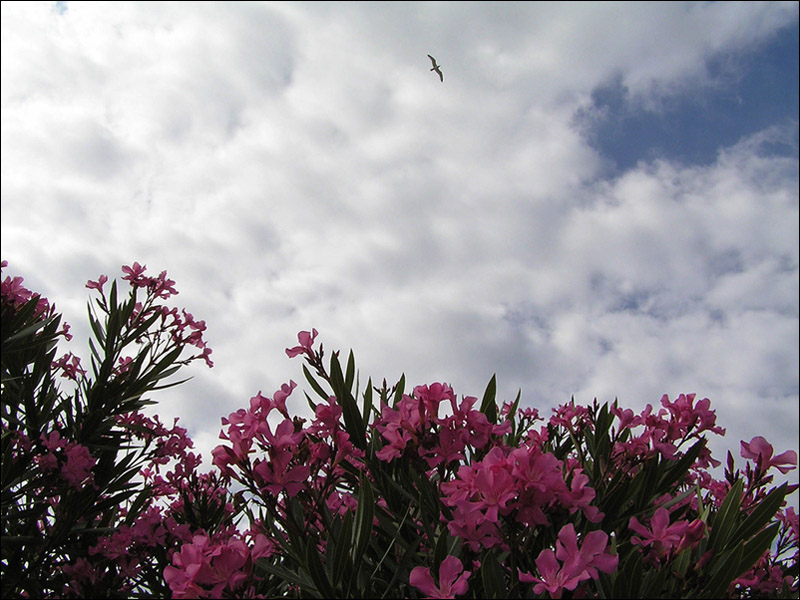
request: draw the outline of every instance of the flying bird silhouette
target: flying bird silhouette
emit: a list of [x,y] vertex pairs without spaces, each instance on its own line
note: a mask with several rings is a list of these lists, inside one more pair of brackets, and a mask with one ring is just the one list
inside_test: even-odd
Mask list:
[[436,60],[435,58],[428,54],[427,56],[429,57],[431,61],[433,66],[434,67],[429,70],[436,72],[439,76],[442,83],[443,81],[443,75],[441,70],[440,69],[440,65],[437,65]]

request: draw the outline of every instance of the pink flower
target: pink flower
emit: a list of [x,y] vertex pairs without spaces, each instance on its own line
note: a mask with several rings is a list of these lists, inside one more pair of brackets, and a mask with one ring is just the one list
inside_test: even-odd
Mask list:
[[[242,570],[249,557],[249,550],[243,541],[237,539],[221,544],[212,544],[206,536],[196,535],[191,544],[184,544],[179,552],[175,553],[172,558],[173,565],[165,567],[164,578],[170,587],[174,598],[200,598],[205,597],[220,598],[225,590],[232,590],[248,576]],[[213,586],[208,591],[207,586]]]
[[443,463],[447,465],[454,461],[461,460],[465,460],[464,452],[465,446],[460,429],[451,420],[447,422],[447,426],[442,426],[439,431],[436,444],[430,449],[421,450],[420,455],[421,453],[431,469]]
[[92,289],[96,289],[102,292],[103,285],[108,281],[108,277],[101,274],[97,282],[90,280],[86,283],[86,288]]
[[668,410],[672,418],[669,426],[671,439],[680,439],[696,426],[695,433],[708,430],[720,435],[725,435],[725,429],[715,426],[716,418],[715,411],[710,410],[710,400],[705,398],[694,404],[696,393],[686,395],[681,394],[671,403],[666,393],[661,400],[662,406]]
[[486,519],[481,509],[481,503],[462,500],[457,503],[453,511],[452,519],[448,524],[448,529],[451,535],[461,537],[470,549],[475,552],[499,546],[503,544],[496,525],[492,522]]
[[280,389],[273,394],[273,407],[278,409],[279,412],[288,419],[290,418],[286,406],[286,400],[296,386],[297,384],[291,379],[288,384],[282,384]]
[[137,261],[131,266],[123,266],[122,271],[126,274],[121,278],[130,282],[133,287],[147,287],[150,281],[150,278],[143,275],[144,271],[146,270],[146,266],[142,266]]
[[461,561],[456,556],[448,555],[442,562],[439,569],[439,586],[435,584],[430,571],[426,567],[420,566],[414,568],[410,574],[409,583],[431,598],[444,599],[453,599],[457,595],[464,595],[468,589],[467,579],[471,576],[471,571],[464,571]]
[[794,469],[797,464],[797,455],[795,451],[791,450],[785,452],[777,456],[773,457],[774,450],[772,445],[768,443],[766,439],[760,436],[756,436],[748,443],[740,441],[742,458],[750,459],[760,463],[761,468],[765,471],[774,466],[782,473],[785,474]]
[[407,395],[404,395],[397,405],[397,410],[391,408],[383,403],[381,407],[381,416],[374,426],[388,443],[375,456],[385,461],[400,457],[409,442],[416,438],[416,434],[421,424],[420,402]]
[[78,444],[71,443],[66,450],[66,464],[62,467],[61,472],[66,481],[74,487],[79,488],[88,480],[89,482],[93,481],[93,475],[91,471],[97,460],[90,453],[86,447]]
[[148,284],[150,291],[157,297],[166,299],[179,293],[174,287],[175,281],[166,278],[167,272],[163,270],[157,278],[151,278]]
[[86,371],[81,366],[79,357],[75,356],[70,352],[51,364],[53,368],[61,368],[63,372],[62,377],[70,379],[74,381],[77,380],[78,374],[85,375]]
[[678,552],[688,547],[694,547],[705,537],[707,530],[706,524],[699,518],[689,523],[684,533],[678,546]]
[[272,494],[277,496],[283,490],[290,497],[294,497],[307,486],[307,480],[310,474],[310,467],[306,465],[289,467],[290,462],[294,455],[291,450],[275,451],[273,459],[268,461],[264,460],[257,463],[252,470],[256,476],[256,480],[260,487],[264,487]]
[[430,385],[421,385],[414,388],[413,394],[422,404],[422,411],[423,421],[437,419],[439,406],[442,401],[447,400],[454,406],[456,397],[452,389],[449,385],[436,382]]
[[307,331],[302,331],[298,333],[298,340],[301,345],[291,348],[287,348],[286,352],[291,359],[299,354],[304,353],[310,356],[313,356],[313,352],[311,348],[318,333],[316,329],[312,329],[311,334]]
[[554,552],[550,549],[544,549],[535,560],[540,577],[534,577],[529,573],[519,571],[520,581],[535,583],[533,590],[535,594],[541,594],[546,590],[552,598],[560,599],[564,588],[573,591],[581,581],[589,578],[588,573],[584,572],[575,573],[570,570],[562,568],[558,561]]
[[631,540],[633,544],[643,545],[643,547],[652,546],[655,555],[659,557],[663,556],[673,548],[679,546],[688,529],[688,521],[679,521],[671,525],[669,511],[664,508],[658,508],[650,519],[650,529],[644,526],[633,516],[629,522],[629,528],[643,537],[632,536]]
[[642,423],[642,418],[634,415],[634,412],[630,409],[620,409],[615,402],[609,409],[609,412],[614,415],[619,419],[619,430],[628,429],[638,426]]
[[596,523],[602,520],[604,516],[596,506],[592,506],[591,502],[594,498],[596,494],[595,490],[587,485],[590,481],[588,476],[583,473],[581,467],[574,470],[569,494],[561,494],[561,500],[567,506],[571,506],[570,511],[571,514],[581,509],[589,521]]
[[302,439],[304,435],[302,431],[298,432],[294,432],[294,425],[293,421],[287,418],[282,421],[277,427],[273,435],[268,422],[262,422],[258,428],[258,432],[262,434],[271,447],[280,451],[291,449],[297,446]]
[[615,569],[618,563],[618,556],[605,553],[608,541],[608,535],[604,532],[599,530],[590,532],[585,536],[579,549],[577,542],[577,536],[573,524],[569,523],[560,530],[556,546],[556,557],[563,562],[565,567],[573,570],[588,574],[593,580],[598,578],[597,570],[609,573]]
[[544,549],[535,560],[540,577],[538,578],[519,570],[520,581],[536,583],[533,592],[539,594],[546,591],[554,598],[560,598],[563,590],[573,591],[581,581],[598,578],[597,569],[610,574],[617,566],[619,556],[605,553],[608,540],[607,533],[600,531],[592,531],[585,536],[579,548],[577,541],[577,537],[574,527],[571,523],[566,525],[559,531],[555,554],[551,549]]
[[507,504],[517,497],[519,493],[516,482],[510,473],[512,466],[503,454],[501,448],[495,447],[489,453],[483,461],[479,464],[473,480],[473,484],[480,497],[482,508],[486,509],[485,516],[486,520],[497,523],[498,511],[505,509]]

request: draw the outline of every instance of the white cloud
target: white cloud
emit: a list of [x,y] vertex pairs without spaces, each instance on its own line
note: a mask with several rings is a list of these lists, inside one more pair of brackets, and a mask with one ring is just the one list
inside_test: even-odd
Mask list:
[[[736,80],[737,59],[797,19],[796,3],[692,4],[398,4],[382,5],[69,3],[63,15],[50,11],[50,4],[2,4],[2,253],[13,271],[54,299],[76,330],[86,336],[83,282],[138,260],[155,272],[167,269],[181,293],[175,301],[206,321],[216,367],[162,397],[161,413],[178,416],[206,446],[213,445],[220,417],[244,405],[259,389],[269,395],[289,378],[301,381],[300,365],[284,355],[299,330],[316,327],[327,350],[353,348],[363,377],[395,379],[405,370],[410,384],[446,380],[461,394],[479,395],[495,370],[503,399],[512,399],[521,386],[524,401],[544,409],[575,396],[579,402],[614,399],[637,408],[686,391],[710,397],[730,435],[724,443],[738,455],[738,439],[764,433],[780,451],[797,446],[798,215],[797,160],[765,153],[768,142],[792,140],[797,128],[780,123],[721,151],[716,163],[700,167],[661,160],[609,177],[608,160],[590,146],[575,116],[591,113],[591,91],[619,77],[635,102],[657,109],[666,97],[724,84],[708,75],[708,60],[731,56],[730,82]],[[444,84],[430,70],[426,53],[436,56],[444,71]]]

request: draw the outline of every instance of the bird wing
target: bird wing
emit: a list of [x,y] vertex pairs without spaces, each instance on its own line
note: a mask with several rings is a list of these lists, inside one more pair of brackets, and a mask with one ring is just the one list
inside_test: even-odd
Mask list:
[[441,70],[437,68],[436,71],[438,74],[440,78],[440,81],[443,82],[443,75]]
[[435,69],[438,65],[436,64],[436,60],[432,56],[428,54],[427,56],[429,57],[432,63],[433,67],[435,67]]

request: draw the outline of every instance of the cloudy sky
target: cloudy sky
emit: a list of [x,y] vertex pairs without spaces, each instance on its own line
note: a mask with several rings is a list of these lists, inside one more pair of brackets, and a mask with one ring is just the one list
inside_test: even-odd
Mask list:
[[[684,392],[710,398],[728,435],[711,443],[717,457],[756,435],[766,436],[781,451],[798,448],[798,3],[782,3],[208,3],[2,2],[2,258],[10,262],[4,275],[18,275],[57,304],[76,335],[69,349],[88,360],[85,282],[139,260],[154,275],[165,269],[181,291],[174,302],[205,321],[216,367],[190,366],[191,382],[155,397],[165,418],[179,415],[204,453],[216,445],[222,417],[242,406],[259,390],[268,396],[290,379],[303,383],[300,360],[286,358],[298,331],[316,328],[326,349],[354,350],[362,379],[396,381],[404,371],[410,385],[446,381],[460,394],[480,396],[495,372],[501,400],[511,400],[521,388],[523,402],[544,412],[574,396],[579,403],[614,400],[637,410]],[[430,71],[429,53],[440,62],[445,81]],[[302,413],[306,402],[298,390],[293,407]]]

